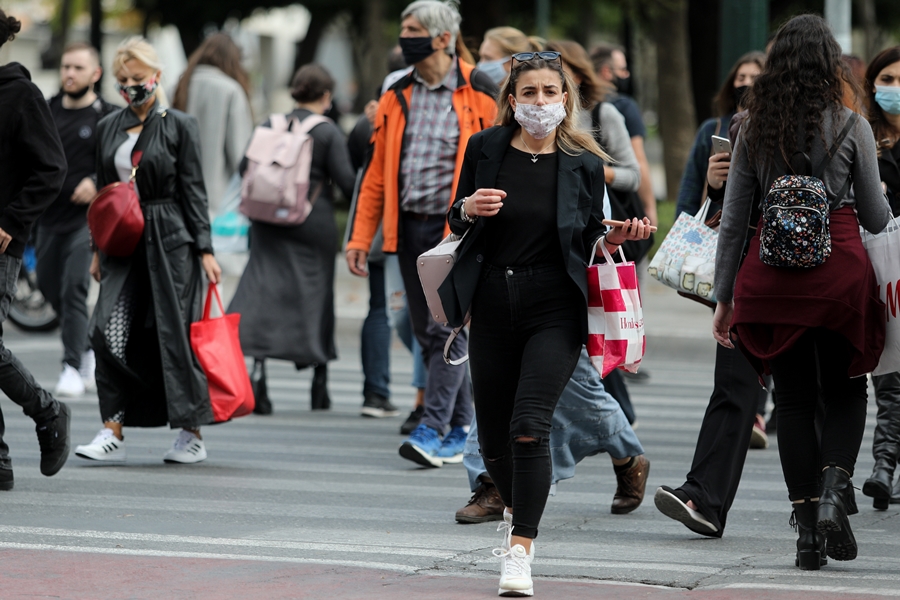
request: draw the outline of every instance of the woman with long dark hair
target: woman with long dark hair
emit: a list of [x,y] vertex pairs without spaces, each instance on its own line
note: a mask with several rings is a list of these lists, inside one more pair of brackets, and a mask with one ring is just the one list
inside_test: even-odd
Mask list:
[[252,91],[249,77],[241,62],[241,50],[228,34],[214,33],[206,38],[190,56],[187,67],[181,76],[173,98],[173,108],[183,111],[195,117],[199,123],[203,175],[211,213],[217,211],[231,179],[237,171],[253,129],[253,120],[250,102]]
[[[258,221],[252,221],[250,236],[250,258],[228,310],[241,314],[240,333],[242,349],[246,355],[255,358],[251,380],[265,382],[264,359],[271,358],[293,361],[298,370],[312,366],[314,370],[311,392],[311,408],[324,411],[331,407],[327,387],[327,363],[337,358],[334,336],[335,326],[334,303],[334,271],[338,237],[333,205],[332,181],[337,184],[348,199],[352,195],[355,179],[345,138],[337,125],[329,121],[312,126],[313,151],[310,173],[310,190],[318,190],[318,194],[312,197],[313,207],[305,221],[297,226],[285,226]],[[285,117],[300,122],[314,114],[323,115],[331,107],[335,82],[326,69],[315,63],[300,68],[294,76],[290,90],[297,107]]]
[[[206,193],[200,171],[199,138],[196,121],[181,111],[168,109],[160,84],[161,64],[154,48],[143,38],[129,38],[120,45],[112,62],[118,90],[129,106],[103,119],[98,125],[97,187],[133,178],[145,220],[143,236],[132,256],[112,257],[95,250],[90,270],[100,285],[100,295],[88,330],[96,358],[96,381],[103,427],[91,443],[76,447],[76,456],[99,461],[124,461],[126,456],[123,426],[170,426],[182,430],[164,457],[165,462],[196,463],[208,457],[199,427],[213,421],[206,377],[192,351],[189,339],[190,324],[199,318],[203,291],[202,276],[218,284],[222,272],[212,252]],[[132,168],[132,157],[140,155],[136,173]]]
[[[858,550],[848,517],[856,508],[851,481],[865,426],[868,373],[876,366],[884,345],[884,304],[878,300],[874,272],[859,235],[859,225],[871,232],[881,232],[890,218],[890,208],[882,193],[874,139],[869,124],[842,104],[845,74],[840,49],[827,23],[816,15],[803,15],[789,20],[776,34],[763,72],[757,77],[747,103],[749,115],[735,144],[719,234],[715,277],[718,302],[713,327],[714,338],[729,349],[737,344],[759,368],[771,369],[778,395],[779,424],[777,431],[782,467],[799,532],[796,563],[802,569],[819,569],[826,555],[836,560],[854,560]],[[765,195],[776,180],[785,175],[804,176],[803,152],[814,170],[821,173],[830,209],[830,253],[818,266],[772,266],[768,242],[761,256],[760,232],[775,226],[771,210],[761,215],[742,263],[742,255],[758,188]],[[826,408],[820,443],[813,423],[820,389]],[[803,243],[794,237],[780,238],[785,245]],[[845,195],[851,178],[856,196]]]
[[[878,151],[878,164],[880,177],[894,216],[900,215],[900,140],[900,45],[885,50],[872,59],[865,73],[868,116],[875,138]],[[873,498],[875,509],[886,510],[890,503],[900,503],[900,480],[892,486],[895,470],[900,454],[900,372],[873,377],[877,408],[877,421],[874,434],[873,451],[875,462],[872,474],[863,486],[862,493]]]
[[551,484],[551,461],[548,442],[554,408],[576,365],[587,336],[587,281],[585,269],[593,246],[600,241],[613,251],[625,240],[649,237],[649,220],[630,222],[607,233],[603,224],[603,152],[590,133],[579,128],[580,101],[575,83],[564,73],[558,52],[526,52],[512,56],[511,71],[499,95],[497,125],[473,136],[467,145],[455,201],[449,213],[450,228],[459,235],[471,231],[461,245],[458,263],[440,289],[444,306],[458,307],[456,314],[449,314],[451,325],[459,326],[471,306],[472,322],[469,351],[480,446],[486,467],[506,507],[501,527],[505,535],[495,554],[501,558],[500,595],[533,595],[530,569],[538,527]]

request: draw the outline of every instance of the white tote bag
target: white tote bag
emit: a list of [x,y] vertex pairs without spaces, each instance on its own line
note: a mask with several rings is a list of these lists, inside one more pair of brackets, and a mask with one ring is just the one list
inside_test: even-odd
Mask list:
[[885,346],[879,363],[872,375],[882,375],[900,371],[900,218],[893,218],[880,234],[872,234],[861,228],[861,239],[873,266],[878,284],[880,298],[886,305],[886,329]]
[[634,262],[625,262],[625,257],[620,246],[619,253],[624,262],[616,264],[601,239],[598,243],[606,259],[606,264],[592,264],[596,250],[595,245],[587,271],[588,285],[588,337],[587,350],[593,365],[603,378],[617,368],[634,373],[638,371],[645,349],[645,337],[641,298]]

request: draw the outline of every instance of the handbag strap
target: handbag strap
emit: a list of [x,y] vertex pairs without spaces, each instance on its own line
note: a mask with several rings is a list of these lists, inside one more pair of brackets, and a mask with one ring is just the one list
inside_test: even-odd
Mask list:
[[137,171],[141,160],[143,155],[143,151],[134,151],[131,157],[132,167],[131,174],[129,179],[130,183],[135,181]]
[[212,299],[214,296],[216,300],[221,313],[224,317],[225,312],[221,298],[216,284],[210,281],[208,289],[207,295],[201,320],[210,320],[211,304]]
[[446,363],[453,366],[458,366],[468,361],[469,356],[467,354],[459,359],[450,359],[450,350],[453,343],[463,328],[470,322],[471,316],[467,315],[462,325],[453,329],[448,337],[443,350],[443,358]]
[[[589,266],[593,264],[596,254],[597,247],[599,246],[608,264],[613,264],[614,260],[606,247],[601,242],[605,240],[605,234],[594,243],[592,250],[590,259],[588,263]],[[627,262],[621,245],[619,245],[618,250],[622,262]]]

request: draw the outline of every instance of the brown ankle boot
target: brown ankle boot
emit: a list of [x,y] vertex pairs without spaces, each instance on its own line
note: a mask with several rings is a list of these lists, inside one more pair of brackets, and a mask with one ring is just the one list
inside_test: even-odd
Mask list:
[[643,454],[634,458],[632,466],[626,469],[616,469],[617,488],[611,507],[612,514],[626,514],[631,512],[639,506],[643,499],[650,466],[650,462]]
[[456,522],[463,523],[480,523],[499,520],[503,519],[504,504],[495,485],[488,483],[482,483],[475,491],[467,505],[455,513]]

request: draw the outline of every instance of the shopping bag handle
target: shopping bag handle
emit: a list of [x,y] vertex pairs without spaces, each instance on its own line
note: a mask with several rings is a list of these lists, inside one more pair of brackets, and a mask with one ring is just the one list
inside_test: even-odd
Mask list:
[[697,214],[695,218],[700,223],[706,223],[708,213],[712,203],[711,197],[707,197],[699,212]]
[[[608,264],[614,264],[614,260],[605,245],[600,243],[605,240],[605,235],[599,238],[594,244],[588,266],[593,265],[597,248],[599,245]],[[617,251],[621,258],[623,263],[627,261],[626,260],[621,244]]]
[[224,316],[225,312],[221,298],[216,284],[210,281],[208,288],[208,290],[204,308],[202,315],[202,320],[210,320],[211,304],[213,296],[215,296],[221,315]]

